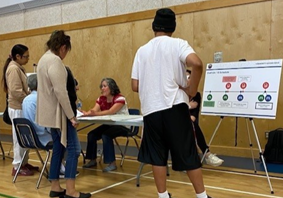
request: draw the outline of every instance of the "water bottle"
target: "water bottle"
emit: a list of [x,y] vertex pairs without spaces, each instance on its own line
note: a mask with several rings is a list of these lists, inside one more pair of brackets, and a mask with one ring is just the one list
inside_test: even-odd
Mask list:
[[77,105],[77,109],[80,110],[82,109],[82,101],[79,99],[78,98]]

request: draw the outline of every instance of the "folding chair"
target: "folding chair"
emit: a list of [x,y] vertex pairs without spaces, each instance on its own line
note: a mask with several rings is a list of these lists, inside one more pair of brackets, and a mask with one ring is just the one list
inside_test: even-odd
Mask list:
[[[48,180],[48,175],[47,165],[50,155],[50,150],[52,150],[53,145],[48,144],[44,147],[39,140],[36,132],[31,121],[25,118],[16,118],[14,119],[13,119],[17,137],[19,144],[22,148],[33,149],[35,149],[40,160],[43,166],[39,177],[36,186],[37,190],[38,189],[43,175],[43,173]],[[42,150],[46,151],[46,157],[44,162],[38,150]],[[16,181],[20,168],[18,168],[16,173],[13,179],[13,184]],[[26,149],[23,156],[19,167],[21,167],[27,153]]]
[[[122,136],[127,138],[125,146],[124,153],[122,150],[116,138],[114,140],[119,149],[121,153],[122,157],[120,164],[120,166],[122,166],[125,158],[128,147],[129,142],[129,138],[131,138],[133,139],[138,150],[139,150],[139,145],[137,141],[137,138],[141,139],[141,138],[138,134],[139,130],[139,126],[131,126],[130,130],[126,136]],[[140,113],[139,109],[129,109],[129,114],[132,115],[140,115]]]
[[[139,150],[139,145],[137,141],[137,137],[138,138],[142,139],[141,138],[138,134],[139,130],[139,126],[131,126],[129,132],[124,136],[118,136],[121,137],[125,137],[127,138],[124,151],[122,151],[122,149],[119,144],[116,138],[113,139],[119,150],[121,154],[122,158],[120,164],[120,166],[122,166],[124,161],[125,157],[128,147],[129,142],[129,138],[131,138],[133,139],[138,150]],[[129,114],[132,115],[140,115],[140,113],[139,109],[129,109]],[[100,157],[99,164],[102,161],[103,151],[103,149]]]

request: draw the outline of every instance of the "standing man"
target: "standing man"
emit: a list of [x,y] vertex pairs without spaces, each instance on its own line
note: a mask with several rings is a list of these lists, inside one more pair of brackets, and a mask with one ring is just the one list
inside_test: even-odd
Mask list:
[[[172,169],[176,171],[187,171],[187,174],[191,181],[195,190],[197,198],[208,198],[204,187],[201,169],[201,163],[198,154],[191,121],[189,116],[189,99],[187,93],[191,96],[195,96],[202,73],[203,66],[201,61],[187,41],[170,37],[175,30],[176,24],[175,13],[170,9],[164,8],[157,10],[152,26],[155,37],[146,44],[138,49],[134,60],[132,72],[132,90],[139,93],[141,105],[141,110],[144,117],[144,130],[143,139],[138,157],[139,161],[144,163],[151,164],[159,198],[169,198],[172,196],[167,192],[166,185],[166,169],[169,150],[172,158]],[[186,72],[186,65],[192,68],[191,83],[190,87],[187,87]]]

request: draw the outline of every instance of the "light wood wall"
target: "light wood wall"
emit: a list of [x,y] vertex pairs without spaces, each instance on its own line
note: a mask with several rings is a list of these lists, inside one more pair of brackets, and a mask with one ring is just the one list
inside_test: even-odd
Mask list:
[[[13,33],[0,35],[0,62],[4,63],[13,45],[19,43],[27,45],[30,51],[30,61],[26,66],[28,73],[33,71],[32,63],[37,63],[44,52],[44,45],[52,31],[56,29],[64,29],[71,36],[72,50],[64,61],[72,70],[80,85],[79,96],[83,102],[83,109],[87,110],[93,106],[96,99],[100,94],[99,86],[100,80],[104,77],[110,77],[116,80],[121,90],[122,94],[126,96],[129,107],[140,108],[138,94],[132,92],[130,87],[132,62],[137,49],[154,37],[150,26],[156,10],[147,11],[124,15],[80,22]],[[172,7],[177,15],[177,29],[173,36],[188,40],[202,60],[205,65],[213,61],[213,53],[219,51],[223,52],[223,62],[236,61],[242,58],[249,60],[272,59],[282,58],[283,22],[282,12],[283,6],[283,1],[279,0],[213,0]],[[237,147],[234,146],[235,118],[225,117],[212,143],[212,151],[221,154],[244,156],[250,156],[245,119],[239,118]],[[261,148],[265,145],[266,141],[264,132],[282,126],[283,113],[282,86],[282,81],[280,87],[279,102],[276,120],[255,119],[256,128],[261,142]],[[201,116],[200,123],[208,142],[219,120],[219,117],[207,116]],[[1,94],[0,103],[0,109],[4,110],[5,105],[4,94]],[[8,127],[1,121],[1,128],[7,131]],[[204,75],[198,90],[203,90]],[[83,140],[87,131],[83,131],[80,136]],[[254,147],[257,148],[257,144],[252,137]],[[253,138],[252,127],[249,128]]]

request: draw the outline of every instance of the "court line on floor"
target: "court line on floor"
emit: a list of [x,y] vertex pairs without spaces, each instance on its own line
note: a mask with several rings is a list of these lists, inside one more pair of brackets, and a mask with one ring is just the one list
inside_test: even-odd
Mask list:
[[[209,189],[219,190],[229,192],[237,193],[247,195],[252,195],[261,197],[276,198],[283,198],[283,197],[271,195],[262,194],[258,193],[251,192],[226,188],[214,186],[205,185],[206,188]],[[136,179],[136,175],[135,177],[119,182],[116,183],[100,189],[95,191],[91,192],[92,195],[112,188],[126,183],[128,182]],[[182,182],[180,181],[167,179],[167,183],[168,182],[187,185],[191,186],[193,185],[189,182]],[[153,173],[150,171],[146,173],[145,173],[140,176],[141,177],[149,179],[154,180],[154,178],[146,175]],[[132,174],[127,174],[115,172],[110,172],[113,174],[117,174],[126,175],[130,176]]]
[[[205,187],[209,189],[220,190],[225,191],[232,192],[249,195],[253,195],[262,197],[275,198],[283,198],[283,197],[271,195],[269,195],[257,193],[245,191],[230,189],[231,188],[226,188],[214,186],[205,185]],[[136,175],[126,173],[118,172],[114,172],[113,170],[112,174],[118,174],[130,176],[135,176],[135,177],[129,179],[124,181],[120,182],[114,184],[99,190],[92,192],[94,194],[111,188],[116,186],[121,185],[129,181],[136,179],[136,176]],[[239,173],[231,171],[232,172],[226,171],[224,172],[226,173],[239,175],[243,175],[255,177],[266,178],[266,176],[249,174],[243,173]],[[173,180],[167,179],[167,182],[178,183],[192,186],[192,184],[188,182],[184,182]],[[150,171],[146,173],[140,175],[140,178],[146,178],[154,180],[154,178],[146,175],[153,173]],[[210,169],[207,171],[222,172],[224,171],[214,170],[210,170]],[[278,179],[281,180],[281,178]],[[274,178],[277,179],[279,178]]]
[[[263,178],[267,178],[267,176],[266,175],[262,175],[254,173],[248,173],[236,171],[222,170],[206,168],[201,168],[205,171],[218,172],[226,173],[228,174],[241,175],[255,177]],[[282,177],[270,176],[269,174],[269,178],[277,180],[283,180],[283,178]]]
[[[262,197],[275,198],[283,198],[283,197],[270,195],[263,194],[250,192],[246,191],[236,190],[228,188],[219,187],[213,186],[205,185],[205,188],[210,189],[226,191],[231,192],[239,193],[241,194],[254,195]],[[192,186],[193,185],[189,182],[184,182],[173,180],[167,179],[167,182],[169,182],[181,184]],[[145,178],[154,180],[154,178],[152,177],[146,176],[142,176]]]
[[[116,183],[100,189],[92,192],[90,193],[93,195],[111,188],[121,185],[133,180],[137,179],[136,175],[135,177],[119,182]],[[140,176],[140,177],[144,177],[148,174],[150,174],[153,172],[151,171],[146,173],[145,173]],[[115,174],[118,172],[110,172]]]
[[12,196],[11,196],[0,193],[0,197],[11,198],[17,198]]
[[[220,190],[229,192],[233,192],[242,194],[260,196],[260,197],[277,198],[283,198],[283,197],[278,196],[268,195],[263,194],[237,190],[226,188],[205,185],[206,188],[211,189]],[[136,179],[137,177],[137,175],[126,173],[121,172],[117,172],[113,171],[108,173],[124,175],[129,176],[133,176],[133,178],[128,179],[114,184],[100,189],[95,191],[91,192],[91,194],[95,194],[114,187],[121,185],[128,182]],[[241,173],[232,171],[215,170],[206,168],[204,170],[208,171],[219,172],[224,172],[230,174],[240,175],[244,175],[248,176],[265,178],[267,177],[263,175],[257,175],[245,173]],[[177,183],[188,185],[192,186],[192,184],[188,182],[184,182],[173,180],[167,179],[168,182]],[[152,179],[153,181],[154,178],[146,175],[153,173],[150,171],[146,173],[140,175],[140,178],[145,178]],[[272,177],[269,178],[283,180],[282,178]],[[103,170],[97,169],[88,169],[90,170],[101,171]],[[31,161],[40,162],[37,160],[33,160]],[[9,198],[15,198],[13,197],[6,197]],[[80,168],[82,167],[77,167]]]

